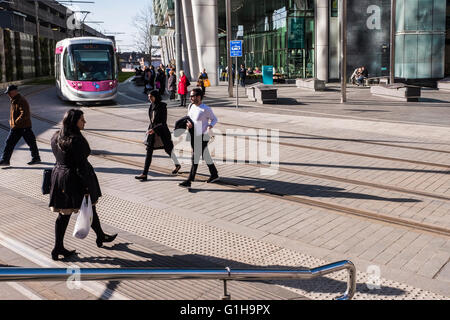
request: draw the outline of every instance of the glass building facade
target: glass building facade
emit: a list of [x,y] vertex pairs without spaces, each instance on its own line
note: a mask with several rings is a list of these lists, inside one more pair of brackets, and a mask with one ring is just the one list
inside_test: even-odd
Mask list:
[[[314,37],[314,0],[278,0],[254,1],[232,0],[232,25],[234,26],[232,34],[233,39],[243,39],[244,55],[237,63],[243,64],[247,67],[262,69],[262,65],[273,65],[276,72],[285,75],[290,78],[303,77],[314,77],[315,70]],[[219,37],[220,56],[219,63],[222,67],[226,65],[226,37],[223,32]],[[219,30],[225,30],[226,26],[224,2],[220,1],[219,10]]]
[[[244,56],[237,62],[248,67],[261,69],[262,65],[273,65],[276,71],[290,78],[300,78],[317,77],[317,63],[319,47],[316,42],[321,35],[314,34],[319,30],[318,19],[318,3],[325,3],[319,0],[231,0],[233,33],[231,38],[243,40]],[[396,47],[395,66],[395,77],[408,79],[441,78],[445,76],[449,58],[445,53],[448,48],[448,23],[446,17],[450,0],[396,0],[396,28],[395,43]],[[347,71],[349,76],[355,68],[364,65],[368,68],[370,76],[385,76],[389,75],[390,57],[390,30],[391,0],[350,0],[346,2],[348,7],[347,30]],[[328,20],[328,36],[327,51],[328,75],[327,79],[339,79],[339,23],[338,0],[327,0]],[[219,19],[219,66],[226,66],[226,24],[225,1],[218,1]]]
[[446,23],[446,0],[397,0],[396,15],[396,23],[395,46],[396,50],[395,61],[395,76],[408,79],[439,78],[444,77],[445,53]]
[[[243,64],[248,68],[261,70],[264,65],[273,66],[275,72],[291,79],[316,77],[326,81],[340,79],[339,0],[231,0],[231,12],[232,40],[243,40],[243,57],[238,59],[237,65]],[[405,79],[437,79],[450,75],[450,0],[396,0],[395,57],[395,77]],[[390,68],[391,19],[391,0],[347,0],[347,78],[356,67],[366,66],[370,77],[388,76]],[[183,66],[194,78],[204,66],[221,77],[227,63],[226,24],[225,0],[180,0],[183,14],[182,31]],[[154,0],[156,24],[170,28],[174,27],[173,0]],[[172,62],[175,56],[175,40],[172,33],[160,35],[164,63]]]

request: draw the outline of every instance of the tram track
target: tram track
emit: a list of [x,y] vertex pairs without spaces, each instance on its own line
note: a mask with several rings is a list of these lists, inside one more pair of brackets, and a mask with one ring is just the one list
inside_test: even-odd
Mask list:
[[[354,185],[365,186],[384,190],[388,190],[396,192],[435,199],[439,200],[450,201],[450,197],[438,194],[435,194],[423,191],[414,190],[382,184],[373,183],[359,180],[344,178],[323,174],[314,173],[296,169],[286,168],[279,165],[276,169],[283,172],[316,178],[343,183],[349,183]],[[95,132],[85,129],[85,133],[102,138],[120,142],[131,143],[139,145],[142,145],[142,141],[138,140],[119,137],[103,133]],[[270,168],[270,166],[259,161],[255,163],[248,160],[240,160],[223,158],[217,160],[225,162],[241,163],[259,168]],[[58,123],[54,121],[32,114],[32,117],[38,120],[54,125],[58,125]]]
[[[395,217],[366,210],[362,210],[334,204],[324,201],[311,199],[304,196],[295,196],[286,194],[272,190],[268,190],[253,186],[241,185],[226,178],[222,178],[216,183],[222,186],[236,190],[247,192],[251,192],[276,199],[323,209],[329,210],[335,213],[343,215],[357,217],[365,219],[389,224],[409,229],[446,237],[450,237],[450,229],[435,225],[420,222],[405,218]],[[136,167],[141,169],[143,164],[137,161],[114,155],[108,154],[106,151],[98,152],[94,150],[92,156]],[[159,173],[170,175],[170,170],[159,166],[152,165],[152,170]],[[37,141],[44,144],[51,145],[49,140],[37,137]],[[203,178],[196,180],[200,182],[206,182],[206,178],[204,174],[197,174]],[[10,128],[0,123],[0,128],[8,132]],[[99,136],[98,134],[90,132],[86,132],[87,135]],[[183,173],[178,175],[186,177],[188,173]],[[55,122],[47,119],[46,122],[56,124]],[[450,200],[446,197],[440,198],[440,200]],[[44,118],[38,116],[36,119],[40,120]],[[105,137],[105,134],[100,136]]]
[[[278,130],[280,134],[285,134],[295,136],[302,136],[333,141],[351,142],[363,144],[376,145],[405,149],[411,150],[432,152],[450,154],[450,150],[435,149],[420,147],[408,146],[400,145],[392,143],[373,141],[362,139],[338,138],[328,136],[312,134],[282,130]],[[100,109],[97,107],[89,107],[89,110],[100,112],[113,116],[127,119],[144,123],[147,123],[148,121],[127,116],[119,115]],[[252,126],[245,125],[240,125],[232,123],[222,122],[221,120],[220,124],[229,127],[236,127],[240,128],[249,129],[262,130],[267,128],[256,127]],[[171,117],[178,120],[177,116],[168,114],[168,117]]]
[[[368,158],[392,161],[402,162],[406,163],[436,167],[447,169],[450,174],[450,165],[445,164],[422,161],[392,157],[377,155],[355,152],[318,147],[311,146],[279,141],[279,145],[284,146],[326,152],[335,153]],[[440,153],[450,153],[450,151],[417,147],[401,146],[394,144],[385,143],[354,139],[341,139],[324,136],[290,132],[288,131],[279,131],[280,133],[313,137],[319,139],[327,139],[335,141],[352,142],[385,146],[420,151],[424,151]],[[94,108],[89,108],[89,109],[110,115],[138,122],[147,123],[148,121],[127,116],[119,115]],[[259,130],[266,128],[246,126],[222,122],[220,123],[228,128],[234,127]],[[241,137],[247,140],[258,140],[259,136],[253,137],[247,137]],[[227,137],[227,133],[217,133],[217,135]],[[167,116],[177,119],[179,118],[173,115],[169,115]],[[237,135],[230,135],[234,137],[240,137]],[[270,142],[270,138],[265,141]]]

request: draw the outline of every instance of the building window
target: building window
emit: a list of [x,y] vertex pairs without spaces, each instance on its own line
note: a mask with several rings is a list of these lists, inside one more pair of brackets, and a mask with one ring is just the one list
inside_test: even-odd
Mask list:
[[330,0],[330,16],[333,17],[338,17],[338,0]]

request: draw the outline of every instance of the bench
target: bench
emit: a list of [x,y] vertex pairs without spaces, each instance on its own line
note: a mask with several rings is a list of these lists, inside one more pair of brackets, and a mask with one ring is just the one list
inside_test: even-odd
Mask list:
[[277,102],[277,89],[272,86],[266,85],[259,85],[254,87],[256,101],[261,104],[276,104]]
[[299,88],[304,88],[309,89],[315,91],[321,91],[325,90],[326,86],[325,85],[325,81],[321,80],[316,79],[318,78],[303,79],[299,78],[300,79],[296,79],[296,86]]
[[450,78],[446,78],[437,82],[437,88],[440,90],[446,91],[450,91]]
[[391,85],[383,85],[373,86],[370,88],[371,94],[378,96],[386,97],[406,102],[418,102],[421,95],[421,87],[407,85],[400,83],[396,83]]
[[248,100],[255,102],[256,102],[255,93],[255,89],[258,85],[259,86],[264,84],[260,82],[258,82],[251,85],[246,86],[246,95],[247,93]]

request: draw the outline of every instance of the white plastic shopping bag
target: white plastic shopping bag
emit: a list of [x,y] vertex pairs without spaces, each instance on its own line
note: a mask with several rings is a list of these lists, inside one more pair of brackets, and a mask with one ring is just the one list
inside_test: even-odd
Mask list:
[[90,196],[84,196],[76,222],[73,234],[73,236],[77,238],[82,239],[86,238],[88,234],[91,227],[93,216],[92,205]]

